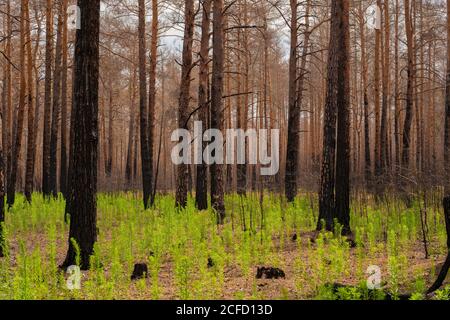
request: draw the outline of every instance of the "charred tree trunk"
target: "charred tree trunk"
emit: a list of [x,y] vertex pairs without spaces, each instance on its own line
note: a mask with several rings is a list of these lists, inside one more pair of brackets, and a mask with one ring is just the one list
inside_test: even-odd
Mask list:
[[44,197],[48,197],[51,194],[49,178],[50,180],[50,152],[51,128],[52,86],[52,72],[53,50],[53,2],[50,0],[46,0],[46,39],[45,62],[45,86],[44,109],[43,150],[43,154],[42,163],[43,167],[42,174],[42,190]]
[[[189,110],[190,90],[192,63],[192,53],[195,15],[194,10],[194,0],[185,0],[185,23],[183,47],[182,60],[182,65],[178,114],[178,120],[179,128],[187,129],[187,125]],[[176,202],[177,207],[185,208],[187,204],[187,199],[189,172],[187,164],[181,164],[177,166],[177,179]]]
[[49,192],[56,198],[58,194],[57,185],[57,157],[58,135],[61,105],[61,87],[62,65],[62,43],[63,21],[62,3],[57,2],[58,13],[57,34],[55,57],[55,63],[53,89],[53,105],[51,121],[50,146],[50,156],[49,179]]
[[413,29],[411,15],[410,0],[404,0],[405,14],[405,19],[407,42],[408,59],[407,72],[408,76],[407,83],[406,101],[405,112],[405,116],[403,130],[403,145],[402,156],[401,171],[402,175],[401,180],[401,190],[406,201],[409,205],[409,199],[406,179],[409,175],[410,163],[411,130],[413,115],[413,108],[414,76],[414,48]]
[[[200,55],[199,78],[198,96],[200,111],[198,120],[203,123],[203,128],[207,127],[209,115],[208,88],[208,79],[209,67],[208,69],[209,57],[210,29],[211,19],[211,10],[212,0],[204,0],[201,5],[203,14],[202,19],[202,29]],[[207,195],[208,195],[207,173],[208,167],[202,160],[202,164],[197,165],[196,182],[196,205],[198,210],[206,210],[208,207]],[[202,141],[203,141],[203,137],[194,137]],[[205,147],[205,143],[203,143],[203,151]]]
[[25,185],[25,197],[30,204],[32,200],[33,183],[34,175],[34,168],[33,157],[35,142],[35,137],[36,135],[34,131],[35,125],[35,121],[34,116],[35,114],[33,102],[33,61],[31,45],[31,34],[30,21],[29,6],[27,1],[25,9],[26,29],[26,46],[28,65],[27,63],[28,86],[28,102],[27,100],[28,108],[28,129],[27,152],[26,166]]
[[61,81],[61,130],[60,169],[60,174],[59,178],[60,184],[60,190],[65,199],[67,196],[67,186],[68,172],[67,174],[68,166],[67,130],[68,124],[68,113],[67,96],[68,66],[67,47],[68,43],[67,14],[68,0],[63,0],[62,5],[63,26],[62,35],[62,58]]
[[81,10],[81,29],[77,31],[75,49],[73,112],[72,122],[73,136],[70,158],[72,171],[70,185],[70,219],[69,248],[63,266],[75,265],[77,253],[74,242],[79,246],[80,267],[85,270],[89,268],[89,258],[93,253],[95,243],[97,239],[97,228],[96,224],[97,212],[97,204],[96,200],[97,186],[98,142],[98,106],[99,50],[100,4],[100,0],[79,0],[78,5]]
[[140,97],[140,127],[141,161],[143,185],[143,200],[145,209],[149,208],[149,202],[151,194],[152,181],[151,172],[151,168],[152,164],[150,163],[151,157],[149,147],[148,107],[147,104],[147,88],[146,67],[145,24],[145,0],[139,0],[139,24],[138,28],[139,38],[139,79],[140,87],[139,85]]
[[338,76],[337,99],[338,120],[337,125],[337,149],[335,211],[338,221],[342,227],[342,235],[351,235],[350,224],[350,159],[351,155],[350,148],[350,45],[349,0],[343,0],[339,2],[337,14],[339,18],[339,33],[338,37],[339,41],[338,60],[337,68]]
[[25,15],[27,4],[27,0],[22,0],[21,3],[20,32],[20,77],[19,102],[16,121],[15,126],[14,144],[12,152],[12,159],[10,177],[8,180],[7,197],[7,202],[9,207],[14,206],[15,198],[16,183],[18,172],[18,167],[20,158],[22,143],[22,137],[26,104],[25,98],[26,98],[26,61],[25,57],[26,35],[25,29],[26,23],[26,16]]
[[[328,62],[327,89],[324,122],[323,154],[319,202],[319,218],[317,230],[325,229],[333,232],[335,218],[343,226],[343,234],[350,234],[349,215],[349,195],[350,191],[349,180],[350,147],[349,134],[350,73],[349,66],[349,0],[340,0],[332,2],[329,55]],[[336,128],[339,142],[336,146]],[[337,165],[336,162],[336,148],[337,150]]]
[[[212,76],[211,99],[211,128],[216,129],[222,132],[224,126],[223,121],[224,117],[223,112],[223,103],[222,98],[223,94],[224,68],[224,41],[223,16],[224,4],[223,0],[215,0],[213,6],[213,65]],[[224,165],[215,163],[210,166],[211,182],[211,204],[217,215],[218,224],[223,224],[225,216],[224,191]]]
[[4,96],[5,102],[3,103],[2,116],[2,148],[4,153],[6,153],[6,161],[4,161],[3,173],[4,175],[4,185],[6,185],[10,175],[10,170],[12,154],[11,144],[12,144],[11,130],[12,110],[12,83],[11,64],[8,60],[11,56],[12,21],[11,16],[10,0],[6,1],[6,31],[7,37],[5,45],[5,56],[6,54],[4,73]]
[[[148,144],[150,159],[149,158],[150,171],[150,175],[153,179],[154,173],[153,162],[154,138],[155,109],[156,107],[156,77],[158,46],[158,31],[159,25],[158,14],[159,16],[158,0],[152,0],[152,20],[151,37],[150,60],[149,85],[149,112],[148,117],[149,131]],[[151,190],[150,206],[153,206],[155,198],[155,190]],[[151,181],[152,185],[154,183]]]
[[300,115],[297,98],[297,68],[298,24],[297,12],[298,6],[297,0],[290,0],[291,12],[291,24],[290,28],[291,38],[290,50],[289,69],[289,104],[288,127],[288,136],[286,160],[285,179],[285,194],[288,201],[293,202],[297,194],[298,159]]

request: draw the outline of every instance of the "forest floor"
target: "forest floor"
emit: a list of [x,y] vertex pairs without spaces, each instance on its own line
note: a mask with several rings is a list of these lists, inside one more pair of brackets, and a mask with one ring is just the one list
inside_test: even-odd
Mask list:
[[[69,290],[66,283],[68,276],[59,270],[58,266],[64,259],[67,248],[68,225],[64,223],[64,200],[46,202],[37,194],[31,206],[18,199],[17,205],[8,212],[6,225],[9,257],[0,259],[0,299],[364,299],[368,298],[367,280],[370,275],[366,272],[371,265],[380,268],[380,282],[384,292],[396,297],[405,292],[412,293],[415,300],[424,298],[423,293],[436,276],[439,263],[443,261],[445,249],[445,228],[439,206],[427,205],[426,218],[428,259],[425,255],[420,210],[426,203],[417,203],[408,210],[393,198],[376,205],[369,199],[352,203],[352,228],[355,234],[356,248],[351,248],[345,238],[324,233],[312,235],[316,222],[316,200],[313,195],[303,194],[294,205],[287,205],[276,195],[267,195],[262,205],[257,194],[243,199],[231,194],[227,199],[227,220],[224,226],[217,227],[213,212],[197,212],[191,200],[185,211],[175,212],[173,196],[159,196],[154,210],[143,211],[137,194],[125,193],[115,195],[99,195],[98,220],[99,237],[91,263],[91,270],[82,273],[80,290]],[[262,266],[277,268],[283,271],[285,276],[277,279],[256,279],[257,269]],[[145,263],[148,267],[148,277],[138,280],[130,280],[135,263]],[[448,298],[449,289],[438,292],[437,298]],[[337,290],[329,284],[342,284],[350,287]]]

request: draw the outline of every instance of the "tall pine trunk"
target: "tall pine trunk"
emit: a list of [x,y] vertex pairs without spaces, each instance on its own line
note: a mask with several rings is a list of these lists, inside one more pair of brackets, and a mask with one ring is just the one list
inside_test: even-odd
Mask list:
[[49,181],[50,177],[50,150],[51,128],[52,87],[51,89],[52,81],[52,72],[53,50],[53,2],[50,0],[46,0],[46,38],[45,61],[45,82],[44,105],[43,153],[42,164],[43,168],[42,173],[42,191],[45,197],[51,196],[50,185]]
[[59,178],[60,190],[63,196],[67,196],[68,163],[67,130],[69,124],[68,121],[67,90],[68,72],[67,74],[68,66],[67,47],[68,43],[67,14],[68,0],[62,0],[62,9],[61,9],[63,17],[62,44],[62,59],[61,82],[61,135],[60,164],[60,174]]
[[35,117],[34,119],[35,112],[33,102],[33,66],[34,68],[33,61],[31,43],[31,39],[30,16],[28,3],[27,1],[25,10],[26,24],[26,48],[28,64],[27,65],[28,87],[28,93],[27,91],[28,99],[28,128],[27,153],[26,164],[25,187],[25,197],[30,204],[32,200],[33,183],[34,177],[34,170],[33,155],[34,151],[35,141],[36,134],[34,130],[35,126]]
[[297,13],[298,5],[297,0],[290,0],[291,12],[291,24],[290,29],[291,39],[289,65],[289,104],[288,127],[288,136],[286,162],[285,177],[285,193],[288,201],[293,202],[297,193],[298,157],[299,137],[300,114],[298,109],[297,92],[297,64],[298,22]]
[[58,193],[57,186],[57,156],[58,134],[61,106],[61,87],[62,65],[62,43],[63,21],[62,3],[58,1],[57,3],[58,15],[56,48],[55,53],[55,63],[53,89],[53,105],[51,121],[50,144],[50,156],[49,179],[49,192],[56,198]]
[[76,264],[77,251],[74,244],[75,241],[79,249],[80,267],[85,270],[89,268],[89,259],[94,250],[94,245],[97,239],[97,228],[96,224],[97,212],[97,203],[96,199],[97,187],[98,143],[98,106],[99,52],[100,4],[100,0],[78,0],[78,5],[81,10],[81,29],[77,31],[75,47],[73,113],[72,121],[73,135],[70,159],[71,163],[70,200],[70,218],[69,247],[64,264],[65,267]]
[[[198,120],[202,122],[204,129],[208,124],[209,107],[208,96],[208,80],[209,76],[208,74],[209,70],[208,66],[209,60],[210,26],[211,22],[211,10],[212,0],[204,0],[202,3],[202,10],[203,14],[202,19],[202,29],[200,55],[199,77],[198,100],[200,110]],[[202,160],[202,164],[197,164],[196,183],[196,205],[199,210],[205,210],[208,208],[207,193],[207,166]],[[194,137],[202,142],[203,140],[203,131],[202,133],[202,137]],[[203,151],[206,144],[203,143]]]
[[[195,16],[194,9],[194,0],[185,0],[185,18],[184,23],[185,23],[183,47],[182,60],[182,68],[181,75],[180,92],[178,110],[178,120],[179,128],[187,129],[187,123],[189,111],[190,90],[192,63],[192,52],[194,29],[194,20]],[[177,178],[176,201],[177,207],[186,207],[187,203],[187,196],[189,173],[187,164],[181,164],[177,166]]]
[[[152,0],[152,21],[151,36],[150,59],[149,84],[149,111],[148,115],[149,135],[148,139],[149,147],[149,157],[150,175],[153,179],[154,174],[153,155],[154,146],[155,142],[154,133],[155,116],[156,102],[156,76],[158,48],[158,41],[159,15],[158,0]],[[156,194],[153,185],[156,189],[156,185],[151,180],[152,186],[150,202],[150,206],[154,204]]]
[[[341,224],[343,234],[350,234],[349,197],[350,193],[349,174],[350,152],[349,126],[350,86],[349,52],[350,48],[349,39],[349,0],[338,0],[332,2],[329,55],[328,60],[327,87],[324,122],[323,154],[320,189],[319,196],[319,217],[317,230],[325,229],[333,232],[335,219]],[[336,130],[338,143],[336,145]]]
[[14,143],[12,151],[12,158],[10,176],[8,180],[7,197],[7,202],[9,207],[13,207],[15,200],[16,183],[18,174],[18,168],[20,159],[22,143],[22,137],[24,122],[24,117],[26,105],[26,61],[25,57],[26,37],[26,14],[27,0],[22,0],[21,3],[20,32],[20,77],[19,100],[16,122],[14,124],[15,127],[14,132]]
[[138,28],[139,38],[139,75],[140,109],[140,132],[142,179],[143,183],[143,196],[144,208],[147,209],[149,205],[152,183],[151,168],[152,164],[150,163],[151,157],[149,147],[148,107],[147,104],[147,88],[146,65],[145,24],[145,0],[139,0],[139,24]]
[[[222,132],[224,126],[223,121],[224,117],[223,112],[223,103],[222,98],[223,94],[224,74],[224,42],[223,15],[224,5],[223,0],[215,0],[213,4],[213,65],[212,76],[211,99],[211,128],[216,129]],[[211,204],[217,215],[217,220],[220,225],[224,222],[225,215],[224,192],[224,165],[222,164],[213,163],[210,167],[211,183]]]

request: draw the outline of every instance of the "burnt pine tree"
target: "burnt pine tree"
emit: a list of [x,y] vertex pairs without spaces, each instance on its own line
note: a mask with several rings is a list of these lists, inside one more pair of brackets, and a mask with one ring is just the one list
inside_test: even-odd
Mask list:
[[70,184],[70,219],[69,246],[66,258],[63,266],[67,267],[76,263],[76,243],[79,248],[81,268],[85,270],[89,268],[89,258],[92,254],[97,237],[97,229],[96,225],[97,211],[96,195],[97,187],[98,139],[98,110],[99,46],[100,0],[78,0],[78,5],[81,10],[81,29],[77,30],[75,48],[74,76],[72,126],[72,144],[70,158],[71,165]]
[[447,257],[435,283],[431,287],[427,292],[431,293],[439,289],[446,279],[450,266],[450,2],[447,2],[447,64],[446,87],[445,110],[444,156],[445,168],[445,176],[444,197],[443,201],[445,222],[447,235]]
[[[330,39],[327,76],[327,89],[324,122],[323,154],[319,200],[319,213],[318,230],[326,229],[333,232],[335,219],[341,224],[343,234],[350,234],[349,199],[349,174],[350,152],[349,125],[350,90],[349,55],[350,48],[349,41],[349,0],[343,0],[332,1]],[[338,143],[336,143],[336,131]]]
[[411,16],[411,8],[409,0],[404,0],[405,20],[405,24],[407,43],[407,57],[408,61],[407,66],[407,85],[406,98],[405,113],[403,129],[403,146],[401,160],[401,191],[406,202],[409,204],[410,200],[407,193],[405,177],[408,177],[409,173],[410,159],[411,135],[411,129],[413,117],[414,82],[415,75],[414,64],[414,43],[413,24]]
[[30,20],[29,5],[27,1],[25,9],[26,27],[26,52],[28,64],[27,65],[28,90],[27,91],[28,117],[27,152],[26,164],[25,187],[24,193],[27,201],[31,204],[32,198],[33,183],[34,173],[34,166],[33,159],[36,133],[35,132],[35,122],[34,113],[35,115],[33,96],[33,75],[32,70],[34,66],[33,63],[31,43],[31,35]]
[[286,162],[285,179],[285,191],[286,197],[289,202],[293,202],[297,193],[298,156],[299,138],[300,113],[298,109],[297,96],[297,88],[296,84],[297,80],[297,47],[298,37],[297,33],[298,29],[298,22],[297,13],[298,5],[297,0],[290,0],[291,12],[291,22],[290,29],[291,39],[290,48],[289,71],[289,107],[288,130],[288,136]]
[[[153,180],[154,174],[153,162],[154,138],[155,110],[156,102],[156,76],[158,48],[158,31],[159,25],[158,14],[159,16],[158,0],[152,0],[152,16],[151,39],[150,53],[149,84],[149,97],[148,118],[149,134],[148,141],[149,147],[148,145],[150,160],[149,158],[150,175]],[[156,182],[154,185],[151,179],[152,186],[150,202],[150,205],[153,206],[155,200],[156,190]]]
[[[190,88],[192,64],[192,53],[195,17],[194,6],[194,0],[185,0],[185,23],[182,58],[181,77],[178,111],[178,123],[180,128],[187,128],[187,124],[189,112]],[[181,164],[177,166],[176,207],[186,207],[187,203],[187,193],[189,172],[187,164]]]
[[44,120],[42,166],[43,166],[42,177],[42,192],[46,198],[51,194],[49,182],[50,174],[50,151],[51,129],[51,118],[52,96],[52,72],[53,50],[53,14],[52,1],[48,0],[46,2],[46,38],[45,61],[45,83],[44,106],[44,113],[43,118]]
[[139,0],[139,20],[138,25],[139,49],[139,81],[140,103],[140,127],[141,161],[143,185],[143,197],[144,207],[146,210],[149,206],[150,197],[152,192],[152,169],[151,156],[149,146],[149,129],[148,122],[149,116],[147,102],[147,88],[146,65],[146,46],[145,35],[146,37],[145,28],[145,0]]
[[67,187],[68,153],[67,138],[68,114],[67,96],[68,66],[67,47],[68,39],[67,18],[68,20],[67,14],[68,0],[62,0],[62,9],[61,9],[63,17],[62,44],[62,58],[61,81],[61,130],[60,169],[60,174],[59,178],[60,184],[60,190],[65,198],[67,194]]
[[22,137],[24,122],[24,117],[26,105],[26,61],[25,56],[26,38],[25,31],[26,25],[25,21],[26,19],[25,12],[26,14],[27,1],[23,0],[21,2],[20,31],[20,74],[19,103],[16,120],[14,124],[14,144],[12,150],[12,158],[10,176],[8,180],[7,197],[7,202],[9,207],[13,207],[15,200],[15,195],[18,166],[20,158],[22,142]]
[[350,128],[350,45],[349,0],[337,1],[337,14],[339,21],[339,32],[338,34],[339,42],[337,70],[338,75],[337,90],[337,110],[338,114],[337,125],[337,152],[336,175],[335,206],[335,212],[338,221],[342,227],[342,235],[351,235],[350,224]]
[[61,2],[56,2],[57,5],[58,15],[55,56],[55,64],[53,82],[53,100],[50,135],[50,155],[49,178],[48,183],[50,193],[56,198],[58,193],[57,188],[57,157],[58,135],[58,131],[60,118],[61,102],[61,90],[62,68],[62,44],[63,22],[63,17],[64,13],[62,12],[63,8]]
[[[211,99],[211,128],[223,131],[224,122],[223,121],[223,103],[222,99],[223,93],[224,67],[224,28],[223,24],[224,4],[223,0],[215,0],[213,6],[213,63],[212,76]],[[217,215],[218,224],[224,223],[225,214],[224,193],[224,167],[222,164],[214,163],[210,166],[211,188],[211,204]]]
[[[199,77],[198,98],[200,111],[198,120],[202,122],[204,127],[207,125],[209,112],[208,91],[208,71],[210,34],[211,14],[211,10],[212,0],[203,0],[201,4],[203,13],[202,18],[200,54],[199,73]],[[208,208],[207,193],[207,164],[203,163],[197,165],[196,186],[196,205],[199,210],[205,210]],[[204,140],[200,137],[194,137],[197,139]],[[203,145],[203,151],[205,146]]]

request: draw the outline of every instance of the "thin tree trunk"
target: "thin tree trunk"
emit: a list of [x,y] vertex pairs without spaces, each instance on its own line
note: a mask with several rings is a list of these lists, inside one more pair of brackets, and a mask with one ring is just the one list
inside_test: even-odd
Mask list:
[[[154,174],[153,163],[154,135],[155,112],[156,104],[156,77],[158,46],[159,11],[158,4],[158,0],[152,0],[152,20],[151,37],[150,60],[149,85],[149,111],[148,118],[149,132],[148,143],[149,155],[150,177],[152,178]],[[154,203],[155,190],[152,190],[151,193],[150,203],[151,207]],[[149,182],[153,183],[152,181]]]
[[[183,47],[182,60],[182,65],[178,114],[178,122],[179,128],[187,129],[187,123],[189,111],[190,90],[192,63],[192,53],[195,15],[194,10],[194,0],[185,0],[185,23]],[[176,202],[177,207],[185,208],[187,204],[187,195],[189,172],[187,164],[181,164],[177,166],[177,179]]]
[[34,131],[35,125],[35,121],[34,116],[35,114],[33,102],[33,66],[34,68],[33,61],[31,43],[31,38],[30,17],[28,1],[25,8],[26,28],[26,46],[28,65],[27,63],[28,86],[28,129],[27,152],[26,166],[25,187],[25,197],[30,204],[32,200],[33,183],[34,175],[34,168],[33,157],[35,142],[36,135]]
[[44,109],[43,150],[43,156],[42,163],[43,167],[42,176],[42,191],[45,197],[51,196],[50,186],[49,182],[50,176],[50,154],[51,126],[52,88],[51,90],[52,80],[52,72],[53,50],[53,3],[51,0],[47,0],[46,5],[46,39],[45,62],[45,86]]
[[360,1],[359,14],[360,25],[359,23],[360,31],[361,53],[362,79],[363,101],[364,136],[364,143],[365,147],[364,160],[364,172],[366,187],[368,190],[371,188],[372,172],[371,156],[370,139],[369,107],[368,92],[367,88],[368,84],[368,74],[367,76],[368,69],[367,65],[366,44],[366,29],[364,17],[363,5]]
[[145,209],[149,208],[149,202],[151,194],[152,179],[151,174],[151,165],[150,161],[151,159],[149,147],[148,107],[147,104],[147,90],[146,67],[145,31],[145,0],[139,0],[139,25],[138,29],[139,37],[139,71],[140,93],[140,133],[141,155],[142,178],[143,182],[143,200]]
[[8,61],[11,56],[11,48],[12,24],[10,12],[10,0],[6,1],[6,31],[7,37],[5,45],[5,54],[7,58],[5,61],[5,72],[4,76],[5,80],[4,85],[4,98],[6,99],[2,110],[2,148],[4,153],[6,153],[6,163],[5,160],[3,169],[4,179],[3,183],[6,185],[9,179],[12,155],[12,138],[11,134],[12,112],[12,102],[11,63]]
[[[199,75],[198,102],[200,109],[198,120],[202,122],[203,128],[207,127],[209,115],[208,88],[208,74],[209,70],[208,66],[209,58],[210,29],[211,19],[211,10],[212,0],[202,0],[202,29],[200,54]],[[207,187],[207,183],[208,167],[202,160],[202,164],[197,165],[196,184],[196,205],[198,210],[206,210],[208,207],[207,194],[208,196]],[[203,137],[194,137],[202,141],[203,141]],[[203,143],[203,151],[205,147],[205,143]]]
[[68,109],[67,100],[68,62],[67,49],[68,43],[67,14],[68,0],[63,0],[62,5],[63,26],[62,35],[62,59],[61,82],[61,138],[60,161],[60,191],[65,198],[67,197],[68,161],[67,133],[68,124]]
[[289,66],[289,105],[288,128],[288,136],[286,162],[285,177],[285,191],[286,197],[289,202],[293,202],[297,194],[298,157],[300,114],[298,109],[297,96],[297,88],[296,84],[297,76],[297,57],[298,37],[297,33],[298,29],[298,22],[297,13],[298,5],[297,0],[290,0],[291,14],[291,24],[290,29],[291,37]]
[[62,46],[63,18],[62,5],[60,2],[56,2],[58,11],[57,35],[55,55],[55,65],[53,83],[53,105],[51,121],[50,146],[50,159],[49,182],[49,192],[56,198],[58,194],[57,183],[57,156],[58,134],[61,106],[61,86],[62,64]]
[[[126,172],[126,179],[128,186],[131,186],[133,176],[132,172],[133,162],[133,147],[134,143],[135,125],[135,111],[136,91],[135,87],[136,81],[136,68],[133,71],[132,79],[130,79],[130,84],[129,88],[130,94],[130,117],[129,128],[128,147],[125,174]],[[134,156],[136,156],[136,150],[134,150]]]
[[[223,93],[224,69],[224,39],[223,16],[224,4],[223,0],[215,0],[213,4],[213,65],[212,76],[211,99],[211,128],[216,129],[222,132],[223,128],[223,103],[222,99]],[[224,165],[215,163],[210,166],[211,182],[211,204],[217,215],[218,224],[222,224],[224,222],[225,214],[223,175],[224,175]]]
[[21,152],[23,127],[24,123],[24,117],[26,105],[26,68],[25,57],[26,35],[25,26],[26,28],[26,11],[27,1],[23,0],[21,2],[20,32],[20,78],[19,101],[19,105],[15,124],[14,146],[12,152],[13,153],[11,167],[10,178],[8,182],[7,195],[7,202],[9,207],[14,206],[15,198],[16,182],[18,174],[18,169]]
[[413,102],[414,80],[414,49],[413,28],[411,18],[410,0],[404,0],[406,33],[407,39],[408,62],[407,71],[408,76],[407,83],[406,101],[404,125],[403,128],[403,139],[402,162],[401,170],[402,174],[401,180],[402,184],[401,190],[406,201],[409,203],[406,187],[407,184],[405,180],[409,175],[410,163],[411,130],[413,115]]

